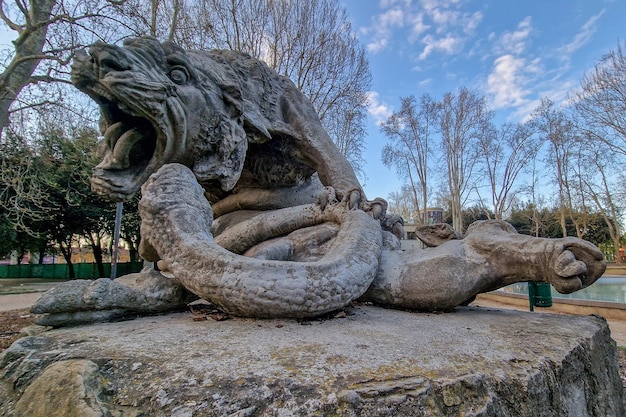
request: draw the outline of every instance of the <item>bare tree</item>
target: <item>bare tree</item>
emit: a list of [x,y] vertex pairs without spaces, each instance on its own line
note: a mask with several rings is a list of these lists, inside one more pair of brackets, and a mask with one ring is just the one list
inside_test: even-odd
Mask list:
[[264,60],[280,73],[290,77],[313,102],[323,123],[357,171],[361,171],[367,96],[371,76],[363,48],[359,45],[343,7],[331,0],[203,0],[196,2],[181,0],[32,0],[27,4],[22,0],[15,0],[14,4],[0,3],[0,17],[7,27],[16,32],[15,49],[3,53],[9,60],[0,77],[0,131],[8,125],[11,113],[44,105],[65,105],[69,111],[75,111],[72,105],[62,103],[69,96],[66,91],[45,89],[50,85],[69,84],[69,63],[74,50],[85,46],[98,39],[113,42],[128,36],[151,35],[161,39],[173,40],[184,46],[203,49],[217,47],[242,51]]
[[43,1],[33,1],[29,2],[30,9],[26,9],[24,3],[16,2],[23,18],[23,21],[14,21],[4,9],[5,3],[0,3],[0,16],[5,24],[11,29],[17,32],[18,36],[14,43],[15,47],[15,52],[11,60],[0,75],[0,131],[9,124],[9,109],[25,86],[33,82],[32,77],[36,67],[46,55],[44,53],[44,47],[47,37],[48,28],[51,23],[52,10],[56,2],[55,0],[45,0]]
[[126,35],[131,31],[116,14],[116,6],[124,0],[32,0],[28,1],[16,0],[12,3],[0,1],[0,19],[5,26],[16,34],[12,50],[2,51],[2,55],[6,58],[0,74],[0,132],[9,125],[11,114],[25,110],[57,103],[64,94],[56,90],[50,90],[45,88],[52,85],[69,84],[69,64],[74,51],[98,39],[115,40],[115,35],[121,32]]
[[33,222],[43,221],[46,213],[50,210],[48,191],[50,187],[47,176],[43,173],[34,149],[26,145],[23,137],[10,134],[0,144],[0,214],[10,221],[14,229],[25,231],[32,235],[36,235],[31,226]]
[[586,123],[583,127],[589,136],[606,144],[610,149],[626,156],[626,56],[622,48],[626,46],[618,43],[617,48],[606,55],[596,64],[592,72],[584,76],[581,85],[581,89],[572,96],[571,100],[576,113]]
[[475,170],[479,155],[479,139],[489,132],[493,115],[487,105],[484,97],[466,88],[461,88],[456,94],[446,93],[441,101],[439,111],[439,132],[441,136],[443,152],[447,171],[445,174],[450,195],[450,203],[453,226],[459,233],[464,233],[464,224],[462,214],[462,208],[472,184],[475,180]]
[[193,2],[186,2],[183,0],[123,0],[115,12],[127,21],[127,25],[133,28],[133,32],[128,34],[135,36],[151,36],[162,40],[175,41],[183,44],[180,40],[180,33],[184,30],[193,30],[193,28],[186,28],[185,26],[190,23],[194,24],[192,14]]
[[[42,143],[39,127],[53,125],[71,130],[71,125],[93,125],[95,121],[95,106],[75,91],[69,80],[69,65],[75,51],[84,48],[97,40],[116,42],[127,36],[149,34],[162,36],[159,31],[166,27],[171,33],[176,26],[179,1],[175,0],[170,4],[163,0],[152,0],[149,4],[149,13],[138,13],[129,0],[15,0],[0,2],[0,23],[15,34],[14,46],[1,51],[0,55],[4,58],[0,75],[0,215],[11,222],[11,228],[24,234],[56,241],[69,262],[74,231],[70,231],[66,222],[49,222],[60,210],[58,204],[53,203],[51,195],[59,186],[51,182],[50,174],[42,165],[42,152],[55,152]],[[104,230],[95,228],[83,234],[91,243],[102,274],[100,239]],[[85,160],[75,161],[75,166],[90,169]],[[77,191],[68,189],[66,198],[76,198]],[[83,220],[102,220],[102,216],[94,215]],[[169,12],[172,16],[169,23],[165,23]],[[89,209],[94,203],[93,199],[89,199]],[[142,21],[145,15],[150,16],[150,20]]]
[[270,32],[274,21],[282,21],[279,25],[283,26],[289,17],[289,12],[294,10],[287,5],[283,7],[283,2],[255,0],[202,0],[195,2],[193,15],[188,14],[189,18],[176,34],[177,42],[187,47],[200,49],[221,48],[246,52],[256,57],[264,57],[269,66],[275,61],[266,56],[269,47]]
[[626,155],[626,56],[623,49],[626,43],[618,43],[617,47],[601,58],[592,71],[583,77],[580,90],[571,95],[571,100],[575,116],[579,123],[578,129],[583,132],[584,144],[581,148],[584,159],[579,172],[582,183],[581,187],[603,214],[617,253],[621,232],[619,220],[621,216],[620,210],[615,200],[622,194],[613,185],[609,173],[619,171],[619,164],[615,162]]
[[389,211],[394,214],[398,214],[407,222],[415,223],[419,221],[419,211],[414,191],[410,185],[403,185],[400,190],[391,192],[388,196],[389,206]]
[[[578,162],[576,173],[580,186],[580,190],[594,205],[606,223],[616,254],[618,254],[621,244],[622,230],[621,221],[623,214],[624,193],[621,189],[623,185],[623,178],[612,175],[620,169],[623,159],[616,158],[614,153],[605,143],[592,139],[592,135],[587,135],[584,141],[579,142],[577,149]],[[616,256],[616,262],[621,263],[621,257]]]
[[504,214],[510,207],[517,192],[514,188],[520,175],[535,157],[540,145],[534,135],[534,130],[527,124],[505,124],[498,130],[490,129],[478,138],[478,142],[481,160],[489,185],[491,204],[496,219],[502,219]]
[[23,147],[0,161],[0,214],[23,226],[26,218],[46,213],[46,185],[29,156],[37,144],[37,135],[31,135],[28,131],[35,128],[42,116],[51,117],[62,115],[56,123],[93,124],[93,104],[89,111],[84,110],[81,96],[73,94],[74,90],[69,81],[69,65],[74,51],[85,47],[97,40],[115,43],[128,36],[152,35],[162,40],[173,40],[187,47],[207,48],[214,47],[228,48],[246,52],[265,60],[279,72],[290,77],[313,101],[325,126],[341,150],[359,173],[363,162],[365,110],[370,79],[368,63],[347,18],[344,8],[330,0],[205,0],[194,2],[179,0],[15,0],[0,2],[0,23],[16,33],[13,47],[0,52],[0,57],[4,58],[0,75],[0,146],[9,135],[20,140],[6,145]]
[[389,167],[395,167],[398,174],[408,180],[408,190],[412,195],[417,213],[423,213],[416,218],[418,224],[426,224],[427,209],[430,188],[429,177],[432,161],[431,157],[433,135],[437,119],[437,105],[428,94],[424,94],[418,103],[414,96],[401,98],[401,108],[380,125],[380,129],[390,141],[383,147],[382,158],[384,164]]
[[575,137],[572,123],[562,109],[556,108],[555,104],[547,98],[543,98],[540,105],[532,112],[532,122],[539,131],[543,139],[549,146],[547,161],[549,166],[553,167],[554,171],[554,180],[557,186],[559,203],[560,221],[563,237],[567,236],[566,220],[568,216],[572,211],[572,198],[570,184],[570,160],[572,147],[575,141]]
[[[368,62],[348,19],[345,8],[333,0],[202,0],[195,5],[193,16],[187,12],[185,19],[189,19],[174,36],[177,41],[188,47],[205,48],[215,47],[242,51],[263,60],[272,68],[291,79],[311,100],[323,124],[357,172],[361,169],[367,94],[371,79]],[[349,126],[348,130],[342,130],[341,126]]]
[[324,121],[324,125],[327,131],[337,146],[342,155],[346,157],[359,177],[365,181],[367,178],[363,170],[365,162],[363,155],[365,144],[363,139],[366,134],[365,126],[366,120],[366,114],[362,111],[364,103],[364,97],[359,96],[345,98],[345,104],[337,107],[336,111],[327,113]]

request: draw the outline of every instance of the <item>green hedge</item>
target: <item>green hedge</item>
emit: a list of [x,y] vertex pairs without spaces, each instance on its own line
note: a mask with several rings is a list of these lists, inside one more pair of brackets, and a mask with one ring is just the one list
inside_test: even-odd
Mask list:
[[[22,264],[18,265],[0,265],[0,278],[38,278],[61,279],[69,279],[69,270],[67,264]],[[98,272],[96,263],[79,263],[74,264],[75,278],[80,279],[91,279],[100,278]],[[143,262],[138,262],[130,263],[117,263],[117,276],[120,276],[135,272],[139,272],[143,267]],[[110,277],[111,267],[111,263],[104,263],[104,277]]]

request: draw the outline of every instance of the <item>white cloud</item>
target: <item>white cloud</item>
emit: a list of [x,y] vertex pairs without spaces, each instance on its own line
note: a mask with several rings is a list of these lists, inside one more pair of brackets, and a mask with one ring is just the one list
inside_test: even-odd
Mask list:
[[404,15],[404,11],[398,8],[394,8],[382,14],[378,18],[378,20],[381,25],[385,27],[393,27],[395,26],[400,27],[403,25]]
[[429,14],[433,21],[438,27],[437,32],[442,32],[447,27],[456,25],[458,22],[461,14],[457,11],[441,9],[442,8],[434,8]]
[[542,98],[548,98],[558,106],[566,106],[568,103],[569,95],[576,87],[578,81],[572,80],[562,80],[558,77],[548,80],[540,87],[548,87],[546,88],[538,88],[536,92],[533,93],[533,99],[527,101],[510,114],[515,120],[524,121],[529,120],[533,112],[540,104]]
[[531,76],[539,71],[540,59],[531,60],[523,55],[527,47],[527,42],[533,32],[532,17],[528,16],[519,22],[515,30],[505,32],[499,36],[490,32],[488,39],[494,42],[493,51],[499,55],[494,61],[492,69],[487,78],[487,91],[491,98],[491,105],[494,110],[503,109],[513,109],[512,115],[519,119],[524,119],[530,114],[531,108],[534,104],[530,98],[533,94],[530,85]]
[[562,54],[564,54],[568,56],[586,44],[591,38],[591,36],[596,32],[597,23],[600,18],[605,12],[604,8],[600,13],[592,17],[582,26],[580,31],[576,34],[573,40],[569,43],[565,45],[557,50]]
[[[465,42],[468,35],[472,35],[483,18],[482,12],[466,12],[461,9],[461,0],[379,0],[379,6],[383,11],[371,19],[372,25],[363,31],[370,39],[366,46],[367,50],[373,53],[378,52],[390,46],[394,37],[402,38],[406,42],[413,43],[419,41],[426,43],[426,47],[422,53],[424,58],[434,51],[457,51],[459,45]],[[426,38],[422,38],[424,34],[428,34]]]
[[472,13],[463,13],[457,10],[442,7],[440,3],[438,7],[426,10],[427,16],[432,20],[436,28],[436,33],[444,33],[450,30],[461,30],[467,34],[472,34],[483,19],[483,14],[479,11]]
[[524,72],[527,70],[528,62],[524,59],[509,54],[501,56],[495,60],[493,68],[487,79],[487,91],[492,97],[492,105],[495,110],[502,108],[515,107],[521,106],[528,101],[527,97],[531,92],[525,88],[526,82],[527,84]]
[[422,7],[427,11],[431,11],[437,8],[449,8],[455,5],[459,5],[460,0],[420,0],[419,2]]
[[464,32],[468,34],[472,34],[476,29],[482,20],[484,16],[481,12],[475,12],[471,14],[466,14],[463,19],[463,24]]
[[388,39],[383,37],[381,37],[381,38],[369,43],[368,43],[366,47],[369,52],[373,52],[374,53],[382,50],[386,47],[388,43]]
[[460,0],[421,0],[419,4],[423,7],[424,15],[422,18],[422,23],[426,18],[433,22],[435,36],[432,32],[427,34],[420,40],[426,45],[418,57],[419,60],[423,60],[429,57],[433,53],[438,51],[446,54],[450,54],[458,52],[466,42],[469,36],[473,34],[483,18],[483,14],[479,11],[473,12],[463,12],[459,10],[460,4]]
[[428,87],[434,84],[435,80],[432,78],[428,78],[419,82],[418,85],[423,88]]
[[495,49],[496,53],[510,53],[518,55],[522,53],[526,48],[526,43],[533,30],[531,17],[529,15],[519,23],[516,30],[511,32],[505,32],[497,42]]
[[425,32],[430,28],[430,26],[424,23],[424,14],[420,13],[410,17],[410,22],[412,33],[415,36],[420,35]]
[[377,52],[385,48],[393,34],[393,29],[401,27],[404,25],[405,12],[397,6],[379,15],[374,18],[373,35],[373,41],[367,44],[366,49],[371,52]]
[[392,107],[380,101],[379,95],[376,91],[371,91],[367,93],[368,104],[367,108],[369,113],[374,119],[377,124],[379,124],[390,117],[393,112]]
[[430,34],[425,36],[421,41],[426,45],[424,49],[420,54],[418,58],[420,60],[426,59],[429,55],[435,51],[442,51],[448,54],[451,54],[457,51],[462,44],[462,39],[454,37],[451,33],[442,38],[436,38]]
[[441,2],[437,0],[420,0],[420,5],[427,11],[431,11],[441,4],[443,2]]
[[411,5],[411,0],[380,0],[379,3],[379,7],[383,9],[391,7],[397,4],[402,4],[407,7]]

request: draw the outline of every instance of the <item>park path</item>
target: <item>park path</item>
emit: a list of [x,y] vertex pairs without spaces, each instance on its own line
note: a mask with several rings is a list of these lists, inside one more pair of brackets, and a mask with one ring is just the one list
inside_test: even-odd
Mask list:
[[21,309],[25,309],[30,308],[35,301],[44,293],[42,292],[31,292],[33,293],[12,294],[8,294],[0,295],[0,311],[7,311]]

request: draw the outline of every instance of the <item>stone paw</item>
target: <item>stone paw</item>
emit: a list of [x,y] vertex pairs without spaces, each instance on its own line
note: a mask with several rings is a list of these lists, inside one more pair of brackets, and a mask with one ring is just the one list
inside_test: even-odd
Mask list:
[[37,324],[57,327],[68,326],[91,322],[113,320],[134,314],[153,314],[172,310],[183,307],[191,300],[187,291],[176,280],[168,278],[156,271],[146,267],[142,272],[121,277],[115,280],[104,278],[93,280],[75,280],[62,283],[43,294],[31,308],[32,313],[41,315],[37,320]]
[[579,290],[588,286],[595,282],[604,272],[606,268],[606,264],[602,252],[594,245],[586,241],[576,238],[571,237],[557,240],[555,251],[551,267],[553,272],[550,281],[557,291],[564,293],[570,293]]

